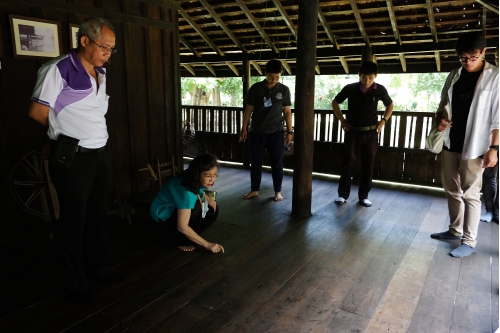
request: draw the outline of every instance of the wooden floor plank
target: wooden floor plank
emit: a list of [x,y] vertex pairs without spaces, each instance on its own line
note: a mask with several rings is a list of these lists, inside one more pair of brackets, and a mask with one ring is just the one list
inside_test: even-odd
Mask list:
[[457,286],[455,303],[451,325],[450,332],[463,333],[475,333],[492,332],[491,319],[492,307],[491,300],[491,271],[492,267],[489,256],[492,246],[491,227],[491,223],[480,223],[477,238],[476,252],[469,257],[461,259],[453,259],[461,261],[461,265],[459,279]]
[[365,332],[405,332],[407,331],[420,296],[426,278],[428,274],[437,245],[435,241],[429,237],[431,233],[440,232],[448,226],[449,221],[445,215],[443,215],[441,210],[447,200],[444,198],[435,198],[429,209],[400,266],[391,281],[380,304],[375,311]]

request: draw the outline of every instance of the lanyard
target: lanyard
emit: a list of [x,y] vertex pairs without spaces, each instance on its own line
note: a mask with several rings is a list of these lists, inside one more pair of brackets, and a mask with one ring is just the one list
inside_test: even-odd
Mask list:
[[203,201],[202,201],[200,196],[198,193],[198,198],[201,205],[203,205]]

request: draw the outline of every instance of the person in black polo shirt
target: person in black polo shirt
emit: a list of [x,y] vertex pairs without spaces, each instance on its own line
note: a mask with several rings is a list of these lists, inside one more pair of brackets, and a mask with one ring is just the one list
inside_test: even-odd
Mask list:
[[[345,86],[332,101],[332,108],[341,125],[345,132],[345,139],[344,156],[338,190],[339,197],[335,200],[336,205],[345,203],[350,194],[352,173],[357,159],[361,156],[361,179],[358,192],[359,204],[369,208],[372,204],[368,199],[368,194],[371,189],[374,164],[378,146],[378,135],[393,112],[393,103],[385,87],[374,82],[378,72],[377,64],[370,62],[364,62],[361,66],[359,72],[360,82],[353,83]],[[383,118],[378,122],[377,105],[380,100],[384,103],[386,110]],[[347,120],[344,117],[338,105],[348,98]]]
[[[251,86],[245,100],[246,106],[242,128],[240,133],[239,142],[244,142],[249,137],[251,156],[251,190],[242,198],[247,199],[257,196],[260,188],[264,153],[267,149],[271,165],[273,184],[275,194],[274,201],[283,201],[281,189],[283,174],[284,144],[289,145],[292,138],[291,98],[289,88],[279,82],[283,67],[279,60],[273,59],[266,64],[266,79]],[[287,130],[286,140],[284,134],[283,119],[285,119]],[[246,130],[252,118],[249,135]]]

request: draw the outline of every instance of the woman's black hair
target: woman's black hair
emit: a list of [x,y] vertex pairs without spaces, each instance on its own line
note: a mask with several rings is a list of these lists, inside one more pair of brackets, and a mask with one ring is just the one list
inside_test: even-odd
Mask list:
[[481,52],[486,46],[486,39],[482,32],[469,32],[464,34],[459,37],[456,43],[456,52],[459,57],[464,53],[473,54],[479,51]]
[[183,177],[181,184],[183,186],[188,190],[198,195],[201,184],[199,179],[201,173],[209,170],[215,167],[219,167],[218,159],[216,156],[209,154],[201,154],[194,158],[189,165],[187,169],[181,172],[178,177]]

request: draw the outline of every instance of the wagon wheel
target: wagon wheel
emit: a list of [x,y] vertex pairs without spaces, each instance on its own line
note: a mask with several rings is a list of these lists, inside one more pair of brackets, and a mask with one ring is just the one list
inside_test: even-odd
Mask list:
[[23,210],[33,215],[44,218],[59,218],[59,205],[55,189],[50,181],[50,177],[48,173],[48,161],[39,159],[37,151],[31,151],[20,159],[12,168],[10,176],[10,186],[11,192],[15,200]]

